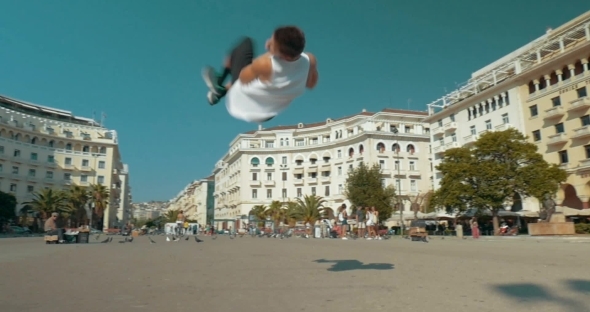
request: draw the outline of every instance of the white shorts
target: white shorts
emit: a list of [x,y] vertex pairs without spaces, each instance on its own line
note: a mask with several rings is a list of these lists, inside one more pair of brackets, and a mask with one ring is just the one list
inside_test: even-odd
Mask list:
[[257,89],[256,84],[263,84],[256,80],[247,85],[243,85],[238,78],[229,90],[226,96],[226,107],[230,115],[234,118],[248,122],[262,123],[271,119],[287,108],[291,101],[275,99],[270,95],[251,95],[249,89]]

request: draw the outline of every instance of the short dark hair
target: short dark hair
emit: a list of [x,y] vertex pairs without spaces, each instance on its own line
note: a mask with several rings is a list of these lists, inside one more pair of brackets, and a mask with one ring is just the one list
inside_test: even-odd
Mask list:
[[275,41],[278,45],[278,49],[281,54],[287,57],[296,57],[300,55],[303,51],[305,47],[306,41],[304,32],[299,28],[295,26],[281,26],[283,27],[276,28],[273,35]]

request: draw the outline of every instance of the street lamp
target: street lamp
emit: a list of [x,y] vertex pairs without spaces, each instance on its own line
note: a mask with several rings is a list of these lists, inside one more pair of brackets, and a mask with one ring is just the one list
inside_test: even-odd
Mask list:
[[404,228],[403,224],[404,220],[403,219],[403,215],[401,197],[401,172],[400,168],[401,166],[401,162],[399,157],[400,147],[398,134],[398,130],[395,126],[392,131],[394,134],[396,138],[397,144],[396,152],[397,160],[397,177],[399,178],[395,179],[400,182],[395,184],[398,192],[398,200],[400,219],[400,235],[403,235],[403,228]]

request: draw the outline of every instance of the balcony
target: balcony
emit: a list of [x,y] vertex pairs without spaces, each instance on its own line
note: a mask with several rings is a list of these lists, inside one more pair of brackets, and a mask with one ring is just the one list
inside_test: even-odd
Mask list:
[[580,161],[578,169],[590,169],[590,158],[586,159]]
[[393,172],[394,175],[397,176],[404,176],[406,175],[406,171],[403,169],[394,169]]
[[48,161],[44,163],[46,164],[45,165],[48,167],[56,167],[56,162],[54,161]]
[[434,155],[435,154],[437,154],[444,153],[445,149],[444,145],[440,145],[433,148]]
[[445,145],[445,150],[454,148],[458,148],[461,147],[459,143],[457,142],[450,142]]
[[308,184],[317,184],[317,180],[319,179],[316,178],[308,178],[307,180]]
[[329,176],[323,176],[320,178],[322,183],[329,183],[331,181],[331,177]]
[[476,135],[471,135],[464,137],[464,144],[467,145],[471,145],[475,143],[479,138],[479,136],[475,134]]
[[264,183],[265,186],[275,186],[275,184],[276,184],[274,180],[265,180]]
[[570,137],[573,139],[581,139],[590,137],[590,126],[586,126],[575,129],[574,130],[574,134]]
[[81,166],[80,169],[82,171],[91,171],[91,167],[89,166]]
[[584,110],[590,108],[590,97],[586,96],[586,97],[576,99],[576,100],[570,102],[570,107],[568,108],[568,112],[570,112],[580,110]]
[[561,106],[556,106],[549,109],[545,110],[545,114],[543,118],[544,120],[548,120],[559,119],[565,115],[565,109]]
[[259,180],[251,180],[250,182],[249,180],[249,185],[252,186],[259,186],[261,185],[261,181]]
[[419,171],[414,168],[412,170],[412,167],[409,171],[408,169],[408,176],[417,177],[421,175],[420,171]]
[[295,185],[303,185],[304,181],[303,179],[295,179],[293,183]]
[[496,131],[504,131],[514,127],[513,125],[508,123],[503,123],[505,124],[501,124],[495,127]]
[[391,170],[389,169],[381,168],[381,174],[383,175],[390,176],[391,174]]
[[548,135],[549,140],[547,143],[548,146],[553,145],[565,144],[568,140],[566,135],[564,134],[566,133],[559,133],[549,136]]
[[70,164],[64,164],[63,167],[63,169],[72,170],[76,169],[75,168],[74,165]]
[[435,128],[432,130],[433,136],[438,136],[443,135],[445,131],[444,130],[444,126],[440,126],[440,127]]
[[450,122],[444,125],[444,131],[447,132],[453,131],[457,129],[457,123],[455,122]]

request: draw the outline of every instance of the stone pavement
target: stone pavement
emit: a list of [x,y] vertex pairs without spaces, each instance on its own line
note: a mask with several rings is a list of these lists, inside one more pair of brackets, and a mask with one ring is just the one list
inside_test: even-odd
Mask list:
[[139,237],[132,243],[119,244],[120,236],[114,236],[113,242],[106,244],[93,243],[84,245],[43,245],[40,238],[17,238],[0,240],[0,306],[3,312],[45,311],[189,311],[405,311],[522,311],[533,308],[535,312],[552,311],[575,312],[590,311],[590,275],[586,274],[590,250],[586,244],[565,244],[557,240],[433,240],[429,243],[395,239],[381,241],[253,238],[203,237],[203,244],[194,241],[166,242],[163,236],[154,237],[156,244],[150,244],[146,237]]

